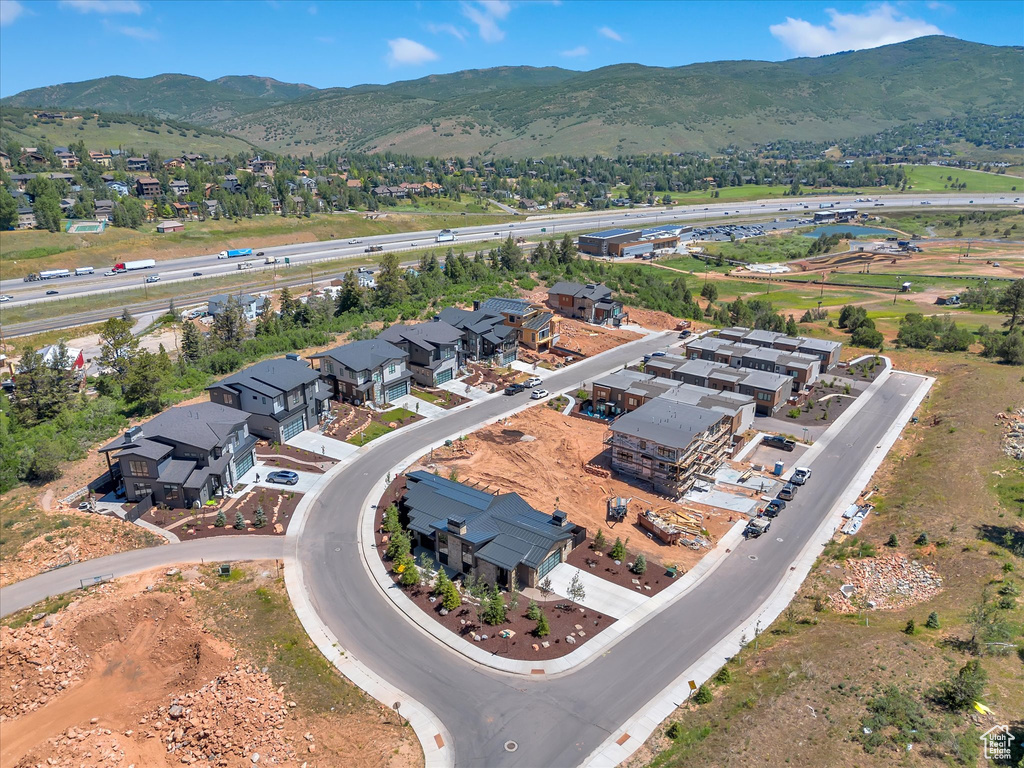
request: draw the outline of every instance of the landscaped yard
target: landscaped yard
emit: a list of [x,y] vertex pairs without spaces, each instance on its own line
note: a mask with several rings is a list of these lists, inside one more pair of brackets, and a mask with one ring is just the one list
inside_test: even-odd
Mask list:
[[362,446],[406,424],[414,422],[423,418],[417,414],[407,409],[401,407],[382,412],[374,412],[364,428],[346,438],[346,442],[355,445]]
[[468,402],[468,399],[446,390],[440,389],[427,390],[417,387],[413,387],[411,393],[415,397],[432,404],[447,409],[451,409]]
[[[221,500],[215,505],[206,506],[196,510],[151,508],[141,519],[170,531],[182,539],[229,535],[283,535],[302,496],[293,491],[257,487],[239,497]],[[264,520],[261,526],[258,513],[261,508]],[[241,525],[237,519],[241,514]]]

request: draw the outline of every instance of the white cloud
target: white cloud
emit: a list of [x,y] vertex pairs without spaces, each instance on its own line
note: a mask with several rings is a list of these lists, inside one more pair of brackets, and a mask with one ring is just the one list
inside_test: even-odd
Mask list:
[[572,58],[585,56],[589,54],[589,49],[585,46],[581,45],[572,49],[561,51],[561,56]]
[[460,41],[464,42],[466,37],[466,30],[449,23],[442,23],[438,24],[430,23],[426,26],[430,32],[434,34],[449,34],[456,38]]
[[772,35],[797,54],[808,56],[818,56],[848,50],[858,50],[896,43],[922,36],[943,34],[939,28],[920,19],[909,18],[886,2],[861,14],[846,14],[830,8],[825,11],[829,18],[828,25],[816,25],[801,19],[787,17],[786,22],[769,26]]
[[143,41],[149,41],[159,39],[159,34],[154,30],[138,27],[122,26],[116,28],[118,32],[133,39]]
[[388,41],[389,51],[387,58],[388,64],[393,67],[404,65],[419,65],[436,60],[440,57],[432,50],[418,42],[405,38],[399,38]]
[[0,0],[0,26],[7,26],[14,23],[25,11],[24,6],[16,0]]
[[948,3],[937,0],[932,0],[925,5],[929,10],[946,14],[955,13],[956,10],[954,6]]
[[498,22],[505,19],[511,10],[511,4],[503,0],[479,0],[475,3],[461,2],[461,9],[464,16],[477,26],[480,37],[486,42],[499,42],[505,38],[505,32],[498,26]]
[[611,40],[618,42],[622,42],[622,36],[613,29],[607,26],[603,26],[598,29],[599,34]]
[[135,0],[61,0],[59,7],[72,9],[82,13],[115,14],[129,14],[140,15],[142,11],[141,5]]

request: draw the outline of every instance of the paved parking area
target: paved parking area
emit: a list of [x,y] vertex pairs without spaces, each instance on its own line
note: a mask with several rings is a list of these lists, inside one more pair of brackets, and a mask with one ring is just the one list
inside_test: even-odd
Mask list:
[[582,570],[568,563],[564,562],[556,566],[548,575],[555,593],[568,599],[568,587],[574,576],[578,574],[586,593],[584,599],[577,602],[582,606],[616,618],[620,618],[649,599],[645,594],[630,590]]
[[[320,473],[297,471],[298,481],[295,485],[288,485],[267,482],[267,475],[278,469],[257,461],[254,467],[239,478],[238,485],[245,484],[247,491],[256,486],[300,493],[306,493],[323,477]],[[261,480],[256,481],[257,474]]]
[[340,461],[350,456],[357,451],[358,447],[336,439],[326,436],[315,430],[306,430],[287,441],[288,445],[307,450],[319,455],[324,455]]
[[783,450],[761,444],[757,446],[751,454],[746,457],[745,461],[754,464],[759,464],[769,468],[774,467],[775,461],[784,461],[785,471],[788,472],[800,464],[800,459],[810,447],[798,443],[792,452],[787,452]]

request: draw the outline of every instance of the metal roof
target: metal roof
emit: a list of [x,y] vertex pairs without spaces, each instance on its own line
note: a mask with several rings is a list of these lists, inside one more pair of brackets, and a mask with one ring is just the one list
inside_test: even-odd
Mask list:
[[661,446],[680,448],[686,448],[696,436],[705,431],[724,418],[723,414],[662,398],[655,398],[635,410],[620,417],[608,427],[614,433],[619,433],[650,441]]
[[320,375],[306,361],[291,359],[286,357],[259,362],[225,378],[207,388],[241,386],[273,397],[318,380]]
[[581,236],[596,239],[606,239],[626,235],[639,235],[639,231],[619,228],[612,228],[614,229],[605,230],[586,234]]
[[408,357],[408,353],[400,348],[382,339],[355,341],[312,356],[314,359],[329,357],[354,371],[371,370],[378,367],[391,360],[403,360]]
[[462,334],[459,329],[440,319],[410,325],[398,324],[385,329],[378,335],[377,339],[397,345],[401,342],[405,342],[415,344],[429,351],[439,346],[456,344],[462,339]]
[[524,314],[530,309],[532,305],[529,301],[524,299],[496,297],[484,301],[480,306],[480,310],[486,312],[509,313]]

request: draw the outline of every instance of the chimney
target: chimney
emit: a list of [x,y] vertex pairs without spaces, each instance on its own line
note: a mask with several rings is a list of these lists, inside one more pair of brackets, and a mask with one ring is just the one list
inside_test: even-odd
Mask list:
[[300,356],[296,353],[290,353],[286,354],[286,359],[295,361],[299,361],[300,360]]
[[138,437],[142,436],[142,426],[134,426],[125,431],[124,439],[126,443],[134,443]]
[[568,525],[567,515],[564,511],[556,509],[552,514],[551,524],[557,527],[564,527]]
[[451,533],[463,536],[467,533],[467,528],[466,519],[459,517],[449,517],[447,520],[447,530]]
[[480,309],[481,303],[479,300],[474,300],[473,303],[473,311],[477,311]]

